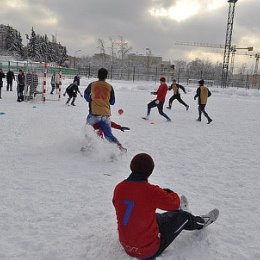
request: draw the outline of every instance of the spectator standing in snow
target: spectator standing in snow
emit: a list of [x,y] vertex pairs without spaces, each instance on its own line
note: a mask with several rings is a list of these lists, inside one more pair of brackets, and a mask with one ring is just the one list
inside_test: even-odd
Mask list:
[[56,75],[55,71],[52,75],[51,80],[51,86],[52,88],[50,94],[54,94],[53,93],[56,87]]
[[[113,199],[113,204],[116,210],[119,239],[120,243],[128,255],[141,259],[154,259],[162,253],[183,230],[200,230],[216,220],[219,212],[216,208],[204,216],[195,216],[188,212],[187,199],[183,195],[180,199],[178,194],[169,189],[164,189],[149,183],[147,178],[152,174],[154,167],[154,162],[150,155],[145,153],[141,153],[134,156],[130,164],[131,173],[129,177],[117,185],[114,190]],[[166,210],[166,213],[156,213],[156,209]]]
[[78,86],[80,86],[80,78],[78,74],[74,77],[74,81],[77,81]]
[[5,78],[5,75],[3,71],[2,70],[1,68],[0,71],[0,99],[2,99],[1,92],[3,85],[3,78]]
[[7,91],[9,91],[9,87],[11,92],[12,90],[13,80],[15,80],[15,77],[13,71],[9,70],[6,75],[7,85]]
[[25,76],[22,70],[20,68],[19,73],[17,77],[17,102],[21,102],[24,101],[24,94],[25,80]]
[[33,99],[33,96],[37,89],[38,83],[38,75],[34,72],[28,71],[28,73],[26,75],[26,89],[25,100],[28,100],[26,101]]
[[55,76],[56,89],[59,89],[61,84],[61,69],[58,74],[57,72]]
[[188,110],[189,108],[189,107],[181,98],[180,94],[179,89],[183,89],[182,90],[186,95],[186,91],[185,88],[181,85],[176,83],[176,81],[174,78],[173,82],[169,88],[169,90],[173,90],[173,95],[169,100],[169,107],[168,105],[167,109],[171,109],[172,105],[172,102],[176,99],[187,108],[185,109]]
[[106,139],[110,142],[117,144],[118,148],[122,151],[126,151],[116,137],[112,134],[111,127],[111,120],[110,122],[111,110],[110,105],[115,105],[115,96],[113,87],[108,83],[106,82],[108,71],[104,68],[100,68],[98,71],[98,80],[91,83],[87,87],[84,92],[84,97],[87,102],[89,102],[89,113],[87,117],[87,123],[91,125],[98,124],[102,130]]
[[195,97],[194,95],[194,99],[195,101],[198,96],[198,108],[199,116],[197,120],[197,121],[201,121],[201,117],[202,113],[203,113],[205,117],[206,117],[208,121],[207,123],[209,124],[213,121],[212,120],[209,116],[205,110],[205,109],[207,102],[208,97],[212,96],[211,95],[211,93],[209,90],[204,84],[204,80],[203,79],[198,82],[199,83],[199,87],[197,89]]
[[164,77],[161,77],[160,80],[160,85],[157,91],[155,92],[151,92],[151,94],[157,95],[157,97],[147,105],[147,116],[141,118],[148,120],[149,118],[150,112],[152,108],[157,107],[159,114],[166,118],[168,122],[172,120],[163,112],[163,108],[166,96],[168,89],[168,87],[166,83],[165,84],[166,80]]
[[78,92],[82,98],[82,95],[78,87],[77,82],[78,81],[75,81],[67,87],[65,93],[62,95],[65,96],[66,94],[67,93],[69,97],[66,103],[67,104],[69,104],[70,100],[72,99],[71,105],[74,106],[75,106],[75,102],[77,95]]

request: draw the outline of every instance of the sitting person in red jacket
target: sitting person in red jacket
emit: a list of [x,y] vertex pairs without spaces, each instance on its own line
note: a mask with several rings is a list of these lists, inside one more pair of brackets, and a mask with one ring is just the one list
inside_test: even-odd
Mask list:
[[[104,134],[101,127],[100,127],[98,123],[97,123],[93,125],[92,125],[94,129],[95,129],[98,136],[102,138],[104,137]],[[126,130],[130,130],[130,128],[129,127],[125,127],[115,123],[116,122],[111,121],[111,127],[117,129],[121,130],[123,132]]]
[[[114,191],[113,202],[116,212],[119,236],[119,240],[122,246],[128,255],[141,259],[154,259],[162,253],[183,230],[198,230],[203,228],[215,221],[218,216],[218,210],[214,208],[208,215],[202,216],[195,216],[183,209],[187,210],[187,199],[183,196],[186,200],[181,200],[177,194],[169,189],[163,189],[158,186],[149,183],[148,178],[151,174],[154,168],[154,161],[147,153],[141,153],[134,156],[130,164],[130,168],[132,172],[128,178],[117,185]],[[156,209],[166,210],[165,213],[156,213]],[[182,205],[181,201],[186,203],[186,208]]]

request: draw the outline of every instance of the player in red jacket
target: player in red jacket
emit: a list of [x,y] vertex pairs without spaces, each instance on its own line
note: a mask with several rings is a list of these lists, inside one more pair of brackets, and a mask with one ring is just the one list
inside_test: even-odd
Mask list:
[[149,118],[150,112],[152,107],[157,107],[158,109],[159,114],[166,118],[168,122],[172,120],[163,112],[163,107],[168,89],[168,87],[166,83],[165,84],[166,80],[164,77],[161,77],[160,80],[160,85],[157,91],[155,92],[151,92],[151,94],[157,95],[156,99],[150,102],[147,106],[147,116],[141,118],[148,120]]
[[[134,156],[130,164],[130,168],[132,172],[128,178],[117,185],[114,191],[113,202],[116,211],[119,237],[119,241],[128,255],[141,259],[154,259],[162,253],[183,230],[194,230],[201,229],[214,221],[218,215],[218,211],[214,210],[215,215],[215,219],[209,221],[209,217],[201,216],[195,216],[188,212],[183,210],[180,204],[180,199],[178,194],[168,189],[163,189],[158,186],[149,183],[148,178],[151,174],[154,168],[154,163],[152,158],[146,153],[141,153]],[[156,209],[166,210],[165,213],[156,213]]]

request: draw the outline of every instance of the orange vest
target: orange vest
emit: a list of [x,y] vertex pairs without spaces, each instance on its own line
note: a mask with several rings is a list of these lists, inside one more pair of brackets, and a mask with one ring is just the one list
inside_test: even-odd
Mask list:
[[200,86],[200,101],[202,105],[203,103],[203,105],[207,103],[208,95],[208,88],[205,86]]
[[111,114],[110,106],[110,102],[109,102],[112,89],[112,86],[106,82],[104,81],[96,81],[92,83],[91,88],[91,111],[93,115],[108,116],[112,115]]

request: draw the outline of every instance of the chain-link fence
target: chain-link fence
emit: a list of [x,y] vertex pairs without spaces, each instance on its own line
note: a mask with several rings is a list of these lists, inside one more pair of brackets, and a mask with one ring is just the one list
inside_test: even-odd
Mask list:
[[[109,71],[108,77],[111,79],[133,81],[151,81],[158,82],[160,77],[163,76],[166,78],[167,82],[171,82],[172,79],[176,79],[179,82],[189,84],[192,79],[200,79],[202,78],[216,86],[221,86],[221,71],[217,71],[214,73],[207,73],[202,71],[198,72],[191,71],[184,68],[174,69],[169,66],[152,67],[148,68],[141,66],[136,66],[116,67],[110,66],[105,68]],[[73,77],[77,74],[90,78],[93,77],[97,77],[97,73],[100,67],[100,66],[90,64],[86,67],[80,68],[71,68],[61,67],[50,64],[47,65],[47,74],[57,73],[61,70],[63,76]],[[4,72],[11,70],[16,74],[18,74],[20,68],[25,72],[32,71],[36,73],[44,73],[44,63],[37,62],[17,61],[0,61],[0,68],[2,68]],[[252,88],[260,90],[260,75],[256,74],[252,75],[238,74],[233,75],[229,75],[228,82],[228,87],[246,88],[247,89]]]
[[[4,72],[6,72],[10,70],[14,72],[16,74],[18,74],[20,69],[21,69],[25,72],[32,71],[39,74],[39,73],[43,73],[45,72],[45,68],[44,63],[37,62],[17,61],[8,61],[0,60],[0,69],[1,67]],[[79,73],[79,70],[75,68],[69,68],[57,66],[50,64],[47,67],[47,74],[51,74],[55,72],[57,73],[61,70],[62,71],[62,75],[75,75]]]

